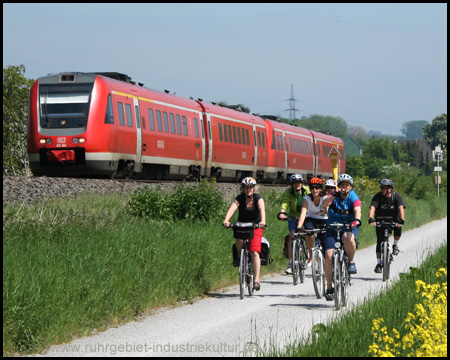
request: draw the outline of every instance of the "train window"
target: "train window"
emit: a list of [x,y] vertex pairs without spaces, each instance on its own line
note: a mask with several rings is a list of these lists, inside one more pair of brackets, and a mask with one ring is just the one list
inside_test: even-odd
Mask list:
[[223,130],[224,140],[226,142],[228,142],[228,138],[227,127],[226,125],[223,125],[223,128],[224,132]]
[[293,139],[289,137],[290,150],[291,148],[292,152],[294,150],[293,143]]
[[271,149],[276,149],[276,145],[275,140],[276,142],[275,137],[275,132],[273,129],[272,140],[272,144]]
[[194,118],[193,121],[194,121],[194,125],[195,137],[198,138],[199,138],[199,135],[198,122],[197,118]]
[[249,130],[247,129],[245,129],[246,133],[247,143],[247,145],[250,145],[249,134]]
[[177,114],[176,117],[177,129],[177,133],[178,135],[182,135],[182,131],[181,122],[180,115]]
[[188,133],[187,120],[185,116],[182,116],[183,128],[183,132],[185,136],[188,136]]
[[40,94],[39,98],[40,104],[40,125],[44,128],[80,128],[86,126],[89,109],[91,86],[86,86],[80,85],[75,88],[64,87],[60,88],[59,85],[39,85]]
[[175,122],[174,118],[174,114],[172,113],[169,114],[170,118],[171,133],[174,134],[176,133]]
[[150,107],[148,110],[149,120],[150,131],[151,130],[155,130],[154,120],[154,116],[153,111]]
[[223,141],[223,132],[222,125],[223,124],[219,123],[219,140],[222,141]]
[[169,127],[168,116],[167,112],[164,111],[163,114],[164,127],[164,131],[167,133],[169,133]]
[[241,132],[239,127],[238,126],[237,131],[238,143],[241,144]]
[[200,118],[200,124],[202,135],[202,139],[206,138],[205,137],[203,122]]
[[105,124],[114,124],[114,117],[113,112],[112,99],[110,93],[108,96],[107,107],[105,117]]
[[261,149],[262,145],[261,136],[261,132],[258,131],[258,147],[260,147]]
[[261,147],[265,148],[265,137],[264,133],[261,133],[262,137],[261,135],[262,139],[262,144],[263,146]]
[[139,107],[137,106],[135,106],[136,123],[137,129],[139,129],[141,128],[140,120],[140,116]]
[[236,127],[234,126],[233,126],[233,140],[234,144],[237,144]]
[[161,116],[161,112],[162,111],[158,110],[156,112],[157,123],[158,131],[161,132],[163,131],[162,120]]
[[132,116],[131,105],[129,104],[125,104],[126,112],[127,124],[129,127],[133,127],[133,121]]
[[[212,139],[211,136],[211,123],[212,122],[208,121],[208,129],[209,137],[210,141]],[[203,126],[202,128],[202,134],[203,132]]]
[[120,102],[117,103],[119,119],[119,124],[124,126],[125,125],[124,116],[123,104]]
[[232,132],[231,125],[228,125],[229,141],[231,144],[232,142]]

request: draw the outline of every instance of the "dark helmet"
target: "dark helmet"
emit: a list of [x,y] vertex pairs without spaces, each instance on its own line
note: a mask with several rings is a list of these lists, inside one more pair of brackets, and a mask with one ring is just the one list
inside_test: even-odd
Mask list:
[[384,179],[380,181],[380,184],[386,186],[388,186],[394,188],[395,185],[393,181],[389,179]]

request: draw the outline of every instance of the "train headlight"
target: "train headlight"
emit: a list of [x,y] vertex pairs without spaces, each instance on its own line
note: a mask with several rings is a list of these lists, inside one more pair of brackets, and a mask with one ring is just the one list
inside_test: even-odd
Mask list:
[[76,144],[79,143],[84,143],[85,141],[85,139],[81,137],[79,138],[74,138],[73,137],[72,142]]
[[40,144],[51,144],[52,142],[50,138],[44,138],[39,140]]

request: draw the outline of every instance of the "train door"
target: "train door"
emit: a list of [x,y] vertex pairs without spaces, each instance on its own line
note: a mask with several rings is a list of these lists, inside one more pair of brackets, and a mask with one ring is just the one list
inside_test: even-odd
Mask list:
[[137,138],[136,151],[136,158],[134,166],[134,171],[137,172],[141,172],[142,170],[142,131],[141,124],[139,107],[139,103],[137,98],[134,98],[135,120],[136,118],[136,134]]
[[[203,118],[204,124],[202,122],[202,127],[204,127],[206,131],[206,139],[203,139],[203,149],[205,155],[202,159],[202,163],[206,165],[203,166],[205,167],[203,175],[207,176],[211,176],[212,158],[212,150],[213,142],[212,144],[211,123],[210,114],[206,113],[202,113],[204,114]],[[205,144],[207,145],[205,148]]]
[[253,177],[256,178],[257,178],[257,171],[258,157],[258,153],[256,135],[256,125],[254,124],[251,126],[253,127],[253,131],[254,147],[253,146],[254,155],[252,156],[253,168]]

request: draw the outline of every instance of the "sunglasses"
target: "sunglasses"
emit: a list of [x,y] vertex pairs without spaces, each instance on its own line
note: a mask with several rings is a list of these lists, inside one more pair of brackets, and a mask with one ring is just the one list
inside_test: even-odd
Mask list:
[[381,191],[382,190],[387,189],[389,188],[385,186],[380,186]]
[[311,184],[310,189],[321,189],[322,187],[323,186],[316,185],[312,185]]
[[329,189],[335,190],[336,188],[335,187],[327,186],[326,187],[327,191]]

